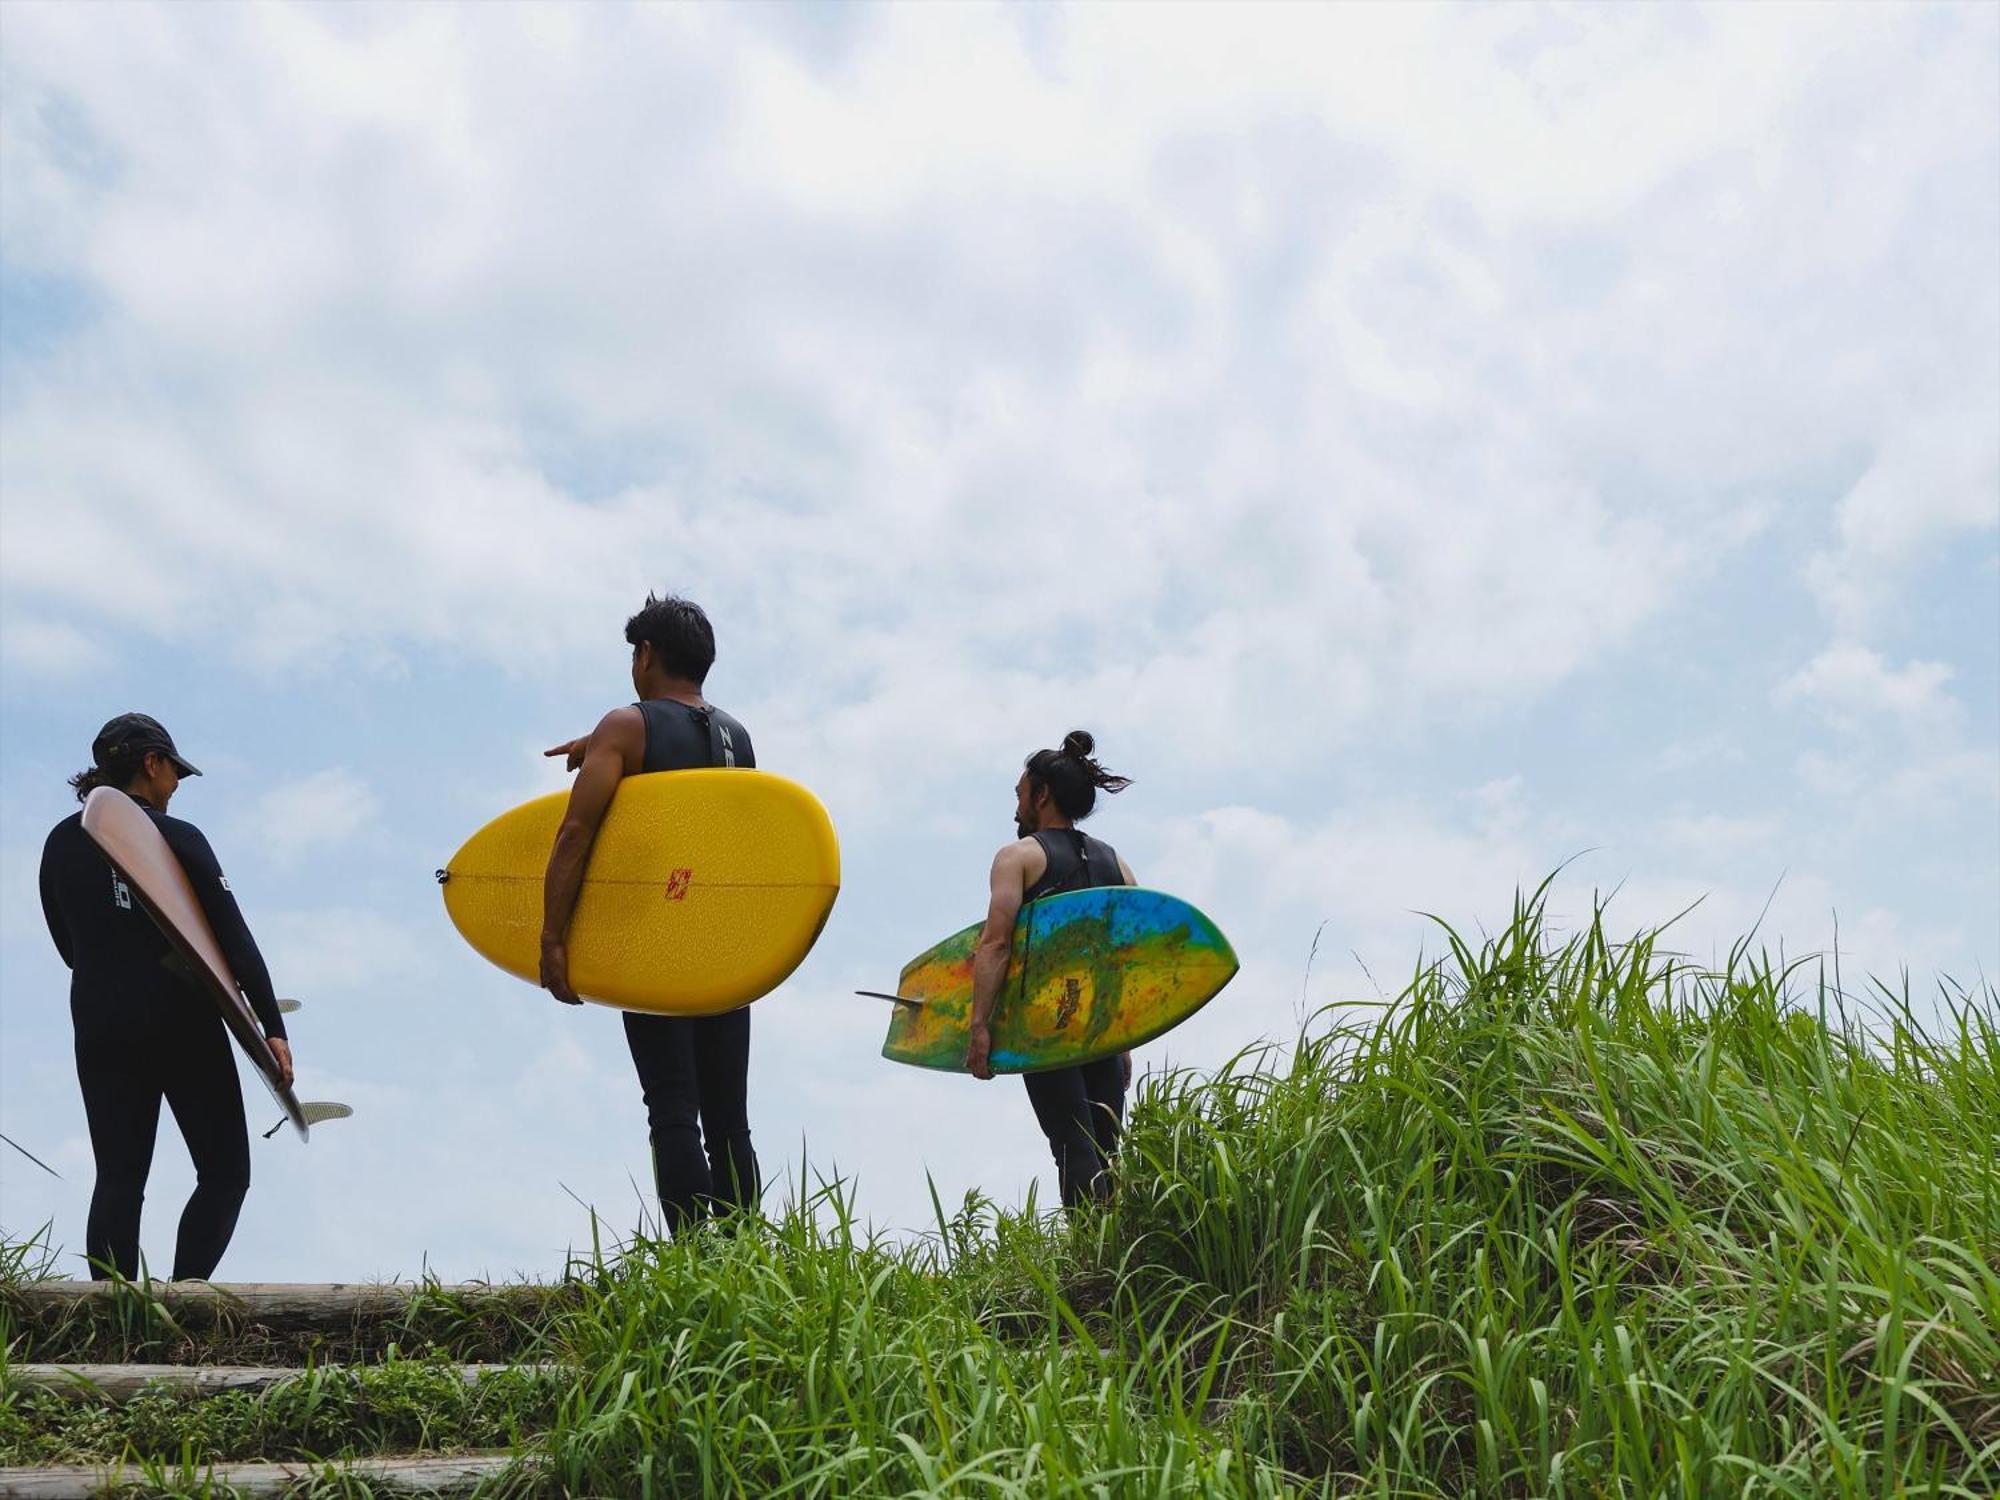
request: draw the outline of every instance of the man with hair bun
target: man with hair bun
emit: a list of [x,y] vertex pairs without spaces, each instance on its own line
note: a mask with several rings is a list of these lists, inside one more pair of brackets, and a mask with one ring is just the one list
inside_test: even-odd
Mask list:
[[[1086,730],[1072,730],[1059,748],[1031,753],[1016,786],[1016,840],[1000,849],[991,868],[989,911],[974,954],[974,984],[965,1068],[982,1081],[992,1079],[990,1019],[1009,967],[1015,926],[1022,907],[1043,896],[1096,887],[1137,884],[1130,868],[1114,849],[1074,827],[1094,810],[1097,793],[1124,791],[1130,779],[1107,772],[1094,758],[1094,739]],[[1061,1200],[1068,1211],[1105,1199],[1111,1186],[1105,1169],[1115,1155],[1131,1068],[1129,1053],[1082,1065],[1022,1075],[1027,1092],[1056,1163]]]

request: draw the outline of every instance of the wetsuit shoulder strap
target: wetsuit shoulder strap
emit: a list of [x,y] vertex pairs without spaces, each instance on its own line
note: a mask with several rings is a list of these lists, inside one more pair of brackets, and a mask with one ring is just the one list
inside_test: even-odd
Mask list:
[[732,735],[719,712],[711,705],[705,704],[701,706],[685,705],[699,727],[705,731],[709,748],[709,766],[714,767],[735,768],[737,761]]
[[[1079,835],[1076,830],[1045,829],[1036,831],[1032,836],[1044,853],[1046,862],[1044,872],[1028,889],[1024,899],[1032,900],[1078,888],[1079,880],[1086,872]],[[1071,836],[1066,839],[1059,836],[1066,832]]]

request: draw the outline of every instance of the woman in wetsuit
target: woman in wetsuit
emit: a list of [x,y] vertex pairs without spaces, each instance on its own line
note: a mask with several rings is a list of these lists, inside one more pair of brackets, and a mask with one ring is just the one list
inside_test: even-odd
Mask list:
[[[82,827],[80,812],[65,819],[47,836],[40,871],[40,892],[51,936],[72,973],[71,1000],[77,1066],[97,1170],[86,1230],[86,1253],[95,1275],[138,1276],[140,1216],[163,1098],[179,1124],[197,1173],[197,1185],[180,1218],[173,1278],[210,1278],[232,1235],[251,1178],[246,1120],[232,1046],[217,1007],[179,967],[168,941]],[[106,724],[93,744],[93,766],[70,780],[80,802],[102,785],[120,789],[147,809],[189,877],[200,903],[290,1082],[293,1064],[268,972],[206,838],[191,824],[165,814],[181,778],[197,774],[156,719],[127,713]]]

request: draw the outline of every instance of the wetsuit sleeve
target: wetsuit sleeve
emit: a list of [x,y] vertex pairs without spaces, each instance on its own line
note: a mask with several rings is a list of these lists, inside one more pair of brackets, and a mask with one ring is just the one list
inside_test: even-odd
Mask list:
[[206,837],[191,824],[162,819],[161,828],[188,875],[218,941],[267,1038],[280,1039],[287,1036],[268,970]]
[[40,895],[48,930],[66,966],[74,969],[75,965],[66,923],[60,910],[52,867],[52,847],[45,845],[39,876]]

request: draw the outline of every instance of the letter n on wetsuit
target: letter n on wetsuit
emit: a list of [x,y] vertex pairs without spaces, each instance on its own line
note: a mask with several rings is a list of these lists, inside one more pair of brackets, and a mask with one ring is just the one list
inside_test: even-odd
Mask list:
[[[49,931],[72,975],[70,998],[76,1060],[97,1171],[86,1230],[86,1252],[95,1271],[138,1276],[141,1209],[164,1098],[181,1129],[198,1177],[180,1221],[172,1275],[177,1279],[210,1277],[231,1238],[251,1177],[244,1107],[231,1043],[216,1004],[179,967],[165,936],[82,827],[80,812],[55,825],[44,845],[39,887]],[[268,1037],[285,1037],[269,974],[208,842],[194,825],[146,807],[188,875],[211,926]]]
[[[1021,1075],[1032,1105],[1055,1160],[1062,1203],[1070,1210],[1088,1201],[1101,1201],[1110,1191],[1105,1168],[1116,1155],[1124,1105],[1124,1058],[1115,1055],[1082,1065]],[[1049,861],[1043,875],[1024,892],[1023,905],[1048,894],[1125,884],[1117,855],[1111,847],[1074,828],[1041,830],[1033,834]]]
[[[657,1189],[666,1228],[671,1234],[711,1211],[755,1205],[762,1187],[747,1115],[747,1076],[750,1040],[750,1008],[745,1006],[717,1015],[696,1018],[624,1011],[623,1024],[647,1109]],[[646,736],[643,770],[649,772],[721,766],[756,767],[750,736],[738,720],[716,708],[699,709],[670,698],[640,701]]]

